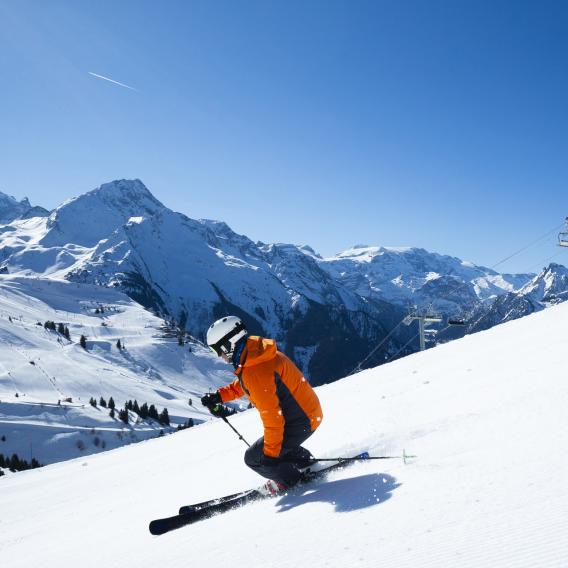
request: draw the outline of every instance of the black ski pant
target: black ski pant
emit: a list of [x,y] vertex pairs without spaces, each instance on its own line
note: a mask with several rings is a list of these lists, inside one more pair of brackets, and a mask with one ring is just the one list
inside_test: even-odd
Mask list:
[[298,467],[307,466],[312,457],[310,452],[300,445],[314,433],[303,423],[297,426],[289,425],[285,428],[281,452],[278,458],[269,457],[264,455],[264,436],[252,444],[245,453],[244,460],[246,465],[263,477],[279,482],[287,486],[292,486],[299,481],[301,474]]

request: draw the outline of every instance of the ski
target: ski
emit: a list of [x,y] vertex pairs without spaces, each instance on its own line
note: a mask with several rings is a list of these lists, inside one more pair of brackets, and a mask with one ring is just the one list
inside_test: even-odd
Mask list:
[[[160,535],[221,513],[238,508],[246,504],[272,497],[277,497],[284,494],[268,495],[259,488],[244,491],[198,503],[180,507],[179,514],[171,517],[153,520],[148,527],[152,535]],[[370,457],[366,451],[354,457],[346,459],[312,472],[308,479],[289,489],[293,491],[323,477],[332,471],[348,466],[358,460],[365,460]]]
[[[246,502],[258,498],[270,497],[272,495],[265,495],[258,489],[252,489],[190,505],[180,507],[179,514],[190,514],[205,508],[209,508],[213,506],[228,504],[233,505],[236,500],[243,500]],[[354,461],[361,460],[370,459],[368,452],[364,452],[351,458],[334,458],[328,461],[338,462],[331,465],[326,465],[316,470],[312,469],[310,478],[306,480],[299,482],[296,487],[306,484],[328,473],[333,470],[344,466]],[[318,462],[315,460],[314,465]]]
[[180,507],[179,514],[186,514],[190,513],[206,508],[219,505],[227,502],[231,502],[235,500],[235,499],[244,498],[248,495],[257,491],[257,489],[252,489],[248,490],[242,491],[233,494],[220,497],[198,503],[193,504]]

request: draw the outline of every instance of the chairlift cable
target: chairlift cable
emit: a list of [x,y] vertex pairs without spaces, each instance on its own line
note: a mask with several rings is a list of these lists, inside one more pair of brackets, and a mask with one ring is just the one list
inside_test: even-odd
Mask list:
[[496,267],[524,251],[541,241],[548,237],[553,233],[557,231],[565,225],[565,222],[560,225],[555,227],[540,237],[512,254],[501,260],[495,264],[491,267],[490,267],[493,271]]
[[388,358],[385,362],[385,363],[395,359],[402,351],[416,339],[418,338],[420,334],[418,333],[417,333],[403,346],[392,356]]
[[351,372],[346,376],[349,376],[361,370],[361,366],[384,344],[397,329],[401,326],[405,319],[404,317],[385,337]]
[[541,261],[537,264],[535,264],[526,272],[531,272],[536,268],[543,265],[546,265],[548,262],[557,257],[565,252],[566,251],[562,251],[562,250],[547,258],[543,261]]
[[[493,270],[500,265],[528,249],[546,238],[563,227],[568,223],[568,216],[567,221],[555,227],[544,234],[510,255],[494,264],[488,269]],[[387,335],[360,363],[346,376],[350,376],[355,373],[360,371],[363,364],[383,345],[402,324],[406,320],[406,315]],[[400,349],[399,349],[395,355],[387,358],[383,364],[391,360],[395,357],[413,341],[420,334],[417,334]],[[463,282],[454,292],[458,291],[461,288],[466,286],[470,282]],[[446,328],[442,329],[440,333],[450,328],[449,324]],[[549,258],[556,257],[558,253]]]

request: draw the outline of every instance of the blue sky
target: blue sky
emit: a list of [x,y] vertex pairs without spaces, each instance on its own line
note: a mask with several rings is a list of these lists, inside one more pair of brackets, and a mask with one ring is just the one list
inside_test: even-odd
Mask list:
[[[358,243],[422,247],[490,266],[559,225],[568,213],[568,5],[564,2],[434,0],[412,1],[130,1],[1,0],[0,5],[0,190],[48,208],[115,178],[140,178],[163,203],[194,218],[219,218],[256,241],[307,243],[326,256]],[[551,236],[497,268],[505,271],[538,270],[547,259],[568,263]],[[135,87],[134,91],[92,76],[89,71]]]

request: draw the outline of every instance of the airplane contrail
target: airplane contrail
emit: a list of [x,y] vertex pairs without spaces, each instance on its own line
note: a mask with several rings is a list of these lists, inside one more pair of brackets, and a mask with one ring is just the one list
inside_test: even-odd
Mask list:
[[88,74],[97,78],[108,81],[131,90],[138,91],[136,88],[127,85],[114,80],[109,78],[89,71]]

